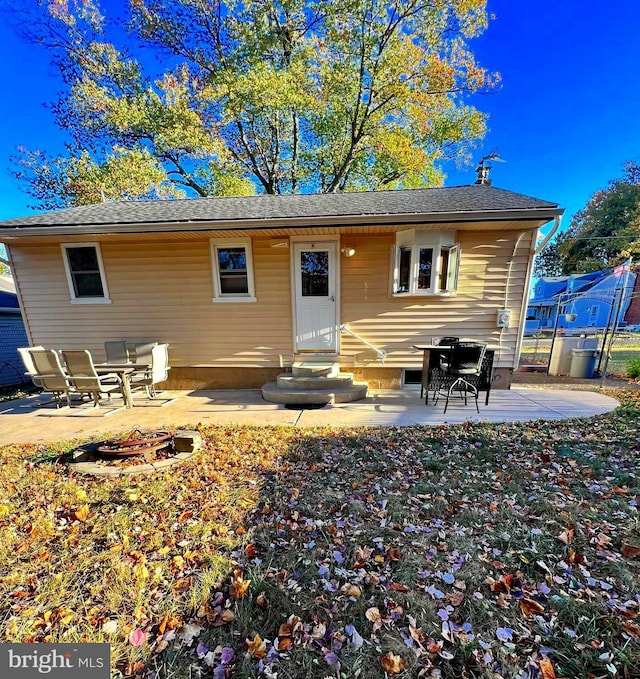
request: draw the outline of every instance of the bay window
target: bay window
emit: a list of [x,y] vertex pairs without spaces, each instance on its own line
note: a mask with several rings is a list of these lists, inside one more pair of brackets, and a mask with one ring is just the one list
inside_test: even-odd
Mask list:
[[393,260],[393,278],[392,295],[425,295],[453,293],[457,287],[460,253],[460,246],[455,243],[455,232],[448,230],[412,230],[397,232]]

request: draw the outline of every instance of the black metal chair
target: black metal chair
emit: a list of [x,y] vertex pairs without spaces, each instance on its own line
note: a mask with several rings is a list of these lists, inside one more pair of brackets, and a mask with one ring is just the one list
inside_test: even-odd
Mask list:
[[[428,404],[429,398],[429,391],[428,384],[430,383],[434,369],[445,369],[448,367],[450,354],[448,352],[439,352],[433,349],[430,353],[429,365],[427,369],[430,373],[428,377],[424,374],[421,383],[421,388],[420,397],[422,398],[426,390],[426,398],[425,403]],[[445,346],[449,347],[459,343],[459,337],[446,336],[434,341],[435,346]]]
[[449,356],[449,364],[435,369],[432,382],[434,403],[435,406],[441,396],[446,398],[444,412],[446,413],[450,398],[460,398],[467,406],[469,395],[474,399],[477,411],[479,414],[478,397],[478,387],[486,348],[486,344],[473,342],[458,342],[452,346]]
[[[460,338],[456,337],[441,337],[438,342],[438,346],[446,346],[450,347],[454,346],[460,342]],[[450,352],[439,353],[439,359],[440,365],[446,368],[449,364],[450,358]]]

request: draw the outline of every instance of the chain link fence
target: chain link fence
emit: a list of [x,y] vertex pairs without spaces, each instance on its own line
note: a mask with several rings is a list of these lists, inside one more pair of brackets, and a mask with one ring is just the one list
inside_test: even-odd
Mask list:
[[[615,334],[611,348],[611,354],[607,367],[607,375],[626,377],[628,364],[634,359],[640,358],[640,332],[619,332]],[[549,361],[552,342],[552,332],[525,337],[523,341],[520,358],[520,365],[548,365]],[[598,344],[598,350],[602,351],[605,340],[605,331],[599,331],[588,336],[597,338]],[[605,359],[603,355],[602,360],[598,357],[597,367],[604,369]],[[606,345],[609,346],[610,334],[606,339]]]

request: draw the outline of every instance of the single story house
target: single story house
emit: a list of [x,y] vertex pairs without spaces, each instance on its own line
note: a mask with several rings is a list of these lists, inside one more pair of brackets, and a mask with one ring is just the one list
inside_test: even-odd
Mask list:
[[27,338],[13,281],[11,276],[0,275],[0,386],[17,385],[29,380],[25,377],[22,362],[17,352],[17,348],[27,344]]
[[530,335],[540,331],[557,329],[567,331],[586,332],[605,329],[617,322],[618,327],[624,327],[628,322],[627,315],[631,305],[632,295],[636,281],[636,275],[627,264],[616,267],[588,273],[553,277],[541,277],[534,285],[528,307],[525,329],[525,334]]
[[6,243],[30,343],[59,349],[86,348],[103,361],[105,339],[151,339],[170,344],[170,388],[258,388],[301,360],[330,359],[376,388],[400,386],[408,372],[422,369],[422,355],[412,347],[443,335],[475,338],[501,347],[494,360],[496,387],[508,387],[520,351],[537,230],[564,213],[556,204],[483,184],[456,187],[317,195],[268,195],[141,202],[107,202],[0,222],[0,241]]

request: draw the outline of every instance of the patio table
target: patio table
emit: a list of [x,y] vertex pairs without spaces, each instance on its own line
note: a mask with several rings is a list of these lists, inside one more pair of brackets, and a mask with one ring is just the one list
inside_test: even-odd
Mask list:
[[115,373],[119,375],[122,381],[122,389],[124,402],[126,408],[132,408],[134,404],[131,390],[130,377],[136,371],[137,365],[130,363],[125,364],[109,363],[101,363],[94,366],[96,371],[98,374],[111,373]]
[[[430,376],[434,368],[438,367],[439,363],[438,355],[449,354],[452,350],[452,346],[448,345],[420,344],[412,347],[423,352],[423,359],[421,383],[421,396],[425,393],[428,402]],[[485,405],[488,405],[493,376],[493,365],[495,353],[502,348],[497,345],[487,345],[480,375],[477,386],[478,391],[486,391]],[[463,341],[477,341],[464,339]]]

